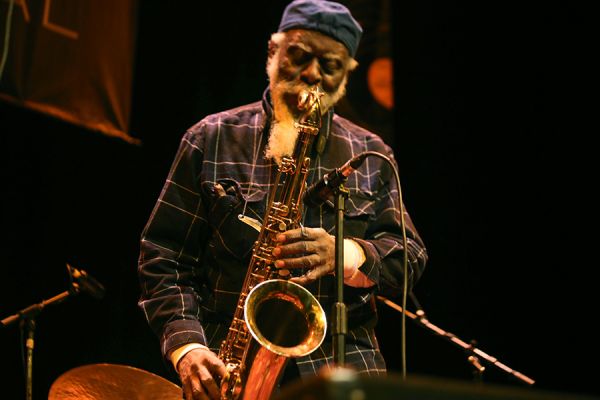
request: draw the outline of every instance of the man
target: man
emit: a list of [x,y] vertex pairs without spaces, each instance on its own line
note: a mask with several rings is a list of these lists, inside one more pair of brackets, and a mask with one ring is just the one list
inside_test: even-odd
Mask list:
[[[298,132],[294,124],[300,113],[297,107],[298,95],[302,90],[318,86],[322,91],[323,125],[311,152],[309,184],[363,151],[378,151],[393,159],[393,152],[379,137],[334,114],[333,105],[343,96],[348,75],[357,64],[354,57],[363,30],[345,7],[335,2],[296,0],[286,7],[278,31],[269,40],[267,67],[269,86],[261,101],[206,117],[185,133],[162,192],[142,235],[139,273],[142,290],[140,304],[151,326],[160,338],[163,355],[171,362],[181,378],[186,398],[218,398],[218,383],[226,369],[216,353],[229,328],[257,234],[244,220],[261,220],[265,212],[267,194],[281,158],[292,153]],[[382,289],[397,295],[402,289],[404,251],[397,188],[392,169],[379,158],[369,157],[360,169],[351,175],[346,184],[350,192],[344,223],[344,279],[349,331],[346,337],[346,366],[364,374],[385,374],[385,365],[374,334],[376,319],[375,292]],[[325,206],[305,209],[303,224],[306,228],[289,230],[277,237],[279,245],[274,249],[275,267],[293,270],[293,280],[313,292],[327,313],[335,301],[333,210]],[[289,360],[286,377],[311,375],[332,363],[331,335],[311,355]],[[413,284],[421,274],[427,259],[425,248],[409,217],[405,211],[409,280]]]

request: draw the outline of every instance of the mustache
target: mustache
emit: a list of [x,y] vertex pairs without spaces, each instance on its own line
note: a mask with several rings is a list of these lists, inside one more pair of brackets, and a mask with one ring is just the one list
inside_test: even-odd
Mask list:
[[[310,85],[303,82],[285,81],[281,80],[272,85],[272,95],[282,102],[286,97],[289,101],[293,98],[298,99],[301,92],[308,90],[314,87],[314,85]],[[329,109],[345,92],[343,87],[341,91],[339,90],[333,93],[329,93],[322,90],[323,96],[321,99],[321,105],[323,110]],[[298,110],[290,104],[294,109],[293,112],[297,112]]]
[[302,91],[309,90],[310,86],[306,84],[297,82],[280,81],[275,84],[276,91],[283,95],[294,95],[298,96]]

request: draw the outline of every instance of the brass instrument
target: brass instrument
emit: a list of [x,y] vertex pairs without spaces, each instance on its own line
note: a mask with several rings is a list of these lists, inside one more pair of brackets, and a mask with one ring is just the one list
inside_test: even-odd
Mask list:
[[265,216],[257,240],[254,245],[251,259],[238,302],[226,339],[221,344],[219,356],[226,366],[227,374],[221,381],[221,398],[229,400],[239,399],[260,400],[269,398],[289,357],[299,357],[311,353],[320,346],[325,336],[326,318],[322,307],[311,293],[300,285],[288,281],[289,271],[275,268],[272,254],[277,234],[300,227],[302,208],[302,197],[311,160],[307,155],[314,137],[318,134],[321,123],[320,93],[317,87],[309,91],[304,91],[299,95],[298,108],[303,112],[296,125],[298,136],[292,156],[283,157],[270,192]]

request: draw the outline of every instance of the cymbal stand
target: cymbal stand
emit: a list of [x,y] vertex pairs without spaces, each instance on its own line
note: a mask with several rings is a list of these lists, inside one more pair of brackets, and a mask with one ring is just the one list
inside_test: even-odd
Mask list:
[[25,366],[26,384],[26,400],[32,400],[33,360],[35,325],[35,319],[47,305],[62,303],[68,296],[79,293],[79,288],[77,284],[72,283],[69,289],[51,298],[36,304],[31,305],[19,311],[15,314],[0,320],[0,325],[4,326],[8,326],[16,322],[20,322],[20,328],[27,331],[25,342],[26,354]]
[[476,381],[481,382],[483,373],[485,369],[480,363],[480,359],[501,370],[520,381],[528,385],[533,385],[536,381],[502,363],[494,357],[489,355],[476,347],[474,341],[467,343],[453,334],[442,329],[431,323],[425,316],[424,310],[420,309],[415,313],[402,309],[402,307],[382,296],[377,296],[377,299],[397,311],[402,312],[416,323],[448,341],[463,349],[467,355],[467,359],[474,369],[474,377]]

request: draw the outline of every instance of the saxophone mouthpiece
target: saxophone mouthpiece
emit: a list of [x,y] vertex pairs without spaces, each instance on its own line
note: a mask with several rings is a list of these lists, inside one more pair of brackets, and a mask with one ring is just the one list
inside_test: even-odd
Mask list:
[[319,86],[314,86],[306,90],[302,90],[299,94],[298,99],[298,109],[303,112],[298,121],[298,126],[313,131],[316,135],[321,124],[321,98],[324,94],[324,93]]
[[299,93],[298,100],[298,110],[310,110],[317,102],[320,103],[320,99],[324,94],[324,93],[319,86],[314,86],[308,89],[303,90]]

